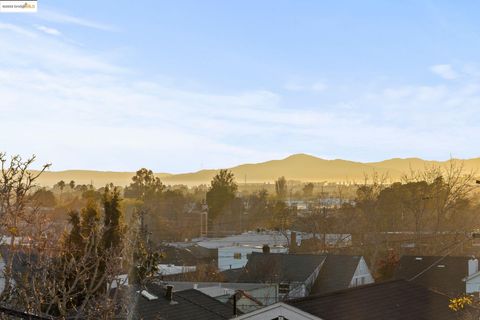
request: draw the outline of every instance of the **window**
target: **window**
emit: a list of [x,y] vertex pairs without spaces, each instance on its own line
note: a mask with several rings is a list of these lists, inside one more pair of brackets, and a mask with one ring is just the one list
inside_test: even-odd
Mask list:
[[287,283],[280,283],[279,286],[279,293],[282,294],[287,294],[290,290],[290,285]]

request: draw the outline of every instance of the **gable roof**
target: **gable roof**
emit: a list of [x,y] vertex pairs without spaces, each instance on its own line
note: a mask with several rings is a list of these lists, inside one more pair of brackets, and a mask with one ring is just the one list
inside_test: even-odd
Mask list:
[[284,319],[307,320],[323,320],[315,316],[285,303],[279,302],[260,309],[240,316],[234,319],[241,320],[245,319],[252,320],[277,319],[283,318]]
[[[443,257],[439,256],[402,256],[395,271],[394,276],[395,279],[403,279],[408,280],[418,276],[411,281],[429,288],[434,289],[451,296],[456,296],[465,292],[465,282],[462,281],[468,274],[468,263],[469,257],[457,256],[448,256],[439,261]],[[435,265],[420,275],[420,273],[434,264]]]
[[227,282],[239,282],[240,275],[241,276],[244,272],[245,271],[244,267],[239,268],[229,269],[220,272],[221,275],[223,279]]
[[[234,295],[238,301],[243,297],[244,297],[249,300],[260,306],[264,305],[263,304],[263,303],[250,294],[246,292],[243,290],[237,290],[237,291]],[[233,298],[232,296],[229,300],[229,303],[233,303]]]
[[212,288],[214,287],[218,288],[222,288],[222,290],[229,289],[234,291],[238,290],[249,291],[260,289],[276,288],[276,284],[262,283],[246,283],[232,282],[234,283],[226,282],[215,282],[181,281],[170,281],[162,283],[164,285],[171,285],[174,287],[174,291],[177,292],[192,289]]
[[480,271],[476,272],[470,275],[463,278],[462,281],[463,281],[467,282],[472,280],[480,276]]
[[313,296],[287,301],[287,303],[299,309],[319,317],[324,320],[340,320],[355,319],[382,320],[386,319],[393,320],[402,320],[406,319],[415,320],[442,320],[463,319],[472,312],[478,314],[478,309],[469,307],[456,313],[448,308],[449,300],[447,296],[413,283],[403,280],[397,280],[388,282],[367,285],[327,294]]
[[325,261],[325,256],[308,254],[294,254],[272,253],[251,253],[251,255],[243,271],[239,278],[239,282],[303,282]]
[[194,265],[198,263],[201,259],[193,254],[192,250],[185,248],[181,248],[170,246],[163,246],[159,248],[162,252],[162,263],[166,264],[185,265]]
[[193,289],[186,290],[179,292],[175,292],[173,297],[174,303],[165,298],[165,290],[159,284],[151,284],[147,286],[147,291],[159,298],[150,301],[135,291],[135,304],[133,312],[133,319],[151,319],[174,320],[187,320],[191,319],[206,320],[230,319],[233,315],[233,308],[197,290]]
[[355,272],[361,259],[361,256],[339,255],[332,255],[328,254],[320,271],[316,281],[311,291],[311,294],[318,294],[336,291],[348,288]]

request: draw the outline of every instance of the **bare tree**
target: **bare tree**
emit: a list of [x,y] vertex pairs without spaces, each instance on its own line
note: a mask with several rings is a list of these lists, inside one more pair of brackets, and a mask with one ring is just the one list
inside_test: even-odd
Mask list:
[[[10,291],[12,286],[13,258],[17,241],[28,241],[28,235],[21,229],[31,221],[35,219],[37,211],[35,207],[29,206],[29,194],[36,186],[36,181],[43,172],[49,168],[49,164],[43,165],[39,171],[32,171],[30,167],[36,158],[34,155],[25,160],[19,155],[14,156],[9,159],[5,153],[0,153],[0,163],[1,167],[0,178],[0,238],[1,242],[7,246],[11,257],[7,262],[4,268],[3,274],[4,280],[4,290],[0,294],[0,301],[4,301]],[[37,224],[35,230],[41,228],[42,224]]]

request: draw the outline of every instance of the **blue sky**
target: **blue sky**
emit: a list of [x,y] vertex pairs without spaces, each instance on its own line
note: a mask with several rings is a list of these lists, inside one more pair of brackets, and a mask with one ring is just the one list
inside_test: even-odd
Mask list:
[[302,152],[329,159],[339,158],[361,161],[375,161],[395,157],[417,157],[442,160],[450,157],[467,158],[479,156],[480,116],[480,25],[478,18],[480,3],[467,1],[145,1],[138,5],[108,1],[40,1],[38,14],[0,14],[0,102],[1,120],[0,150],[13,154],[36,154],[41,162],[52,162],[54,170],[72,169],[133,170],[143,166],[164,172],[182,172],[268,160]]

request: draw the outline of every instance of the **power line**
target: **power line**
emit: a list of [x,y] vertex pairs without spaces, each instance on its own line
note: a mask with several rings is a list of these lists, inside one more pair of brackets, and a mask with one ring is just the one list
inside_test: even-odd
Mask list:
[[445,255],[438,259],[432,264],[408,280],[408,281],[412,281],[422,275],[440,262],[448,256],[458,245],[462,244],[469,239],[467,236],[466,238],[453,244],[448,247],[441,250],[440,252],[441,252],[450,248],[451,248]]
[[3,307],[0,306],[0,313],[3,314],[13,316],[17,318],[23,319],[34,320],[51,320],[55,318],[50,317],[44,317],[32,314]]

